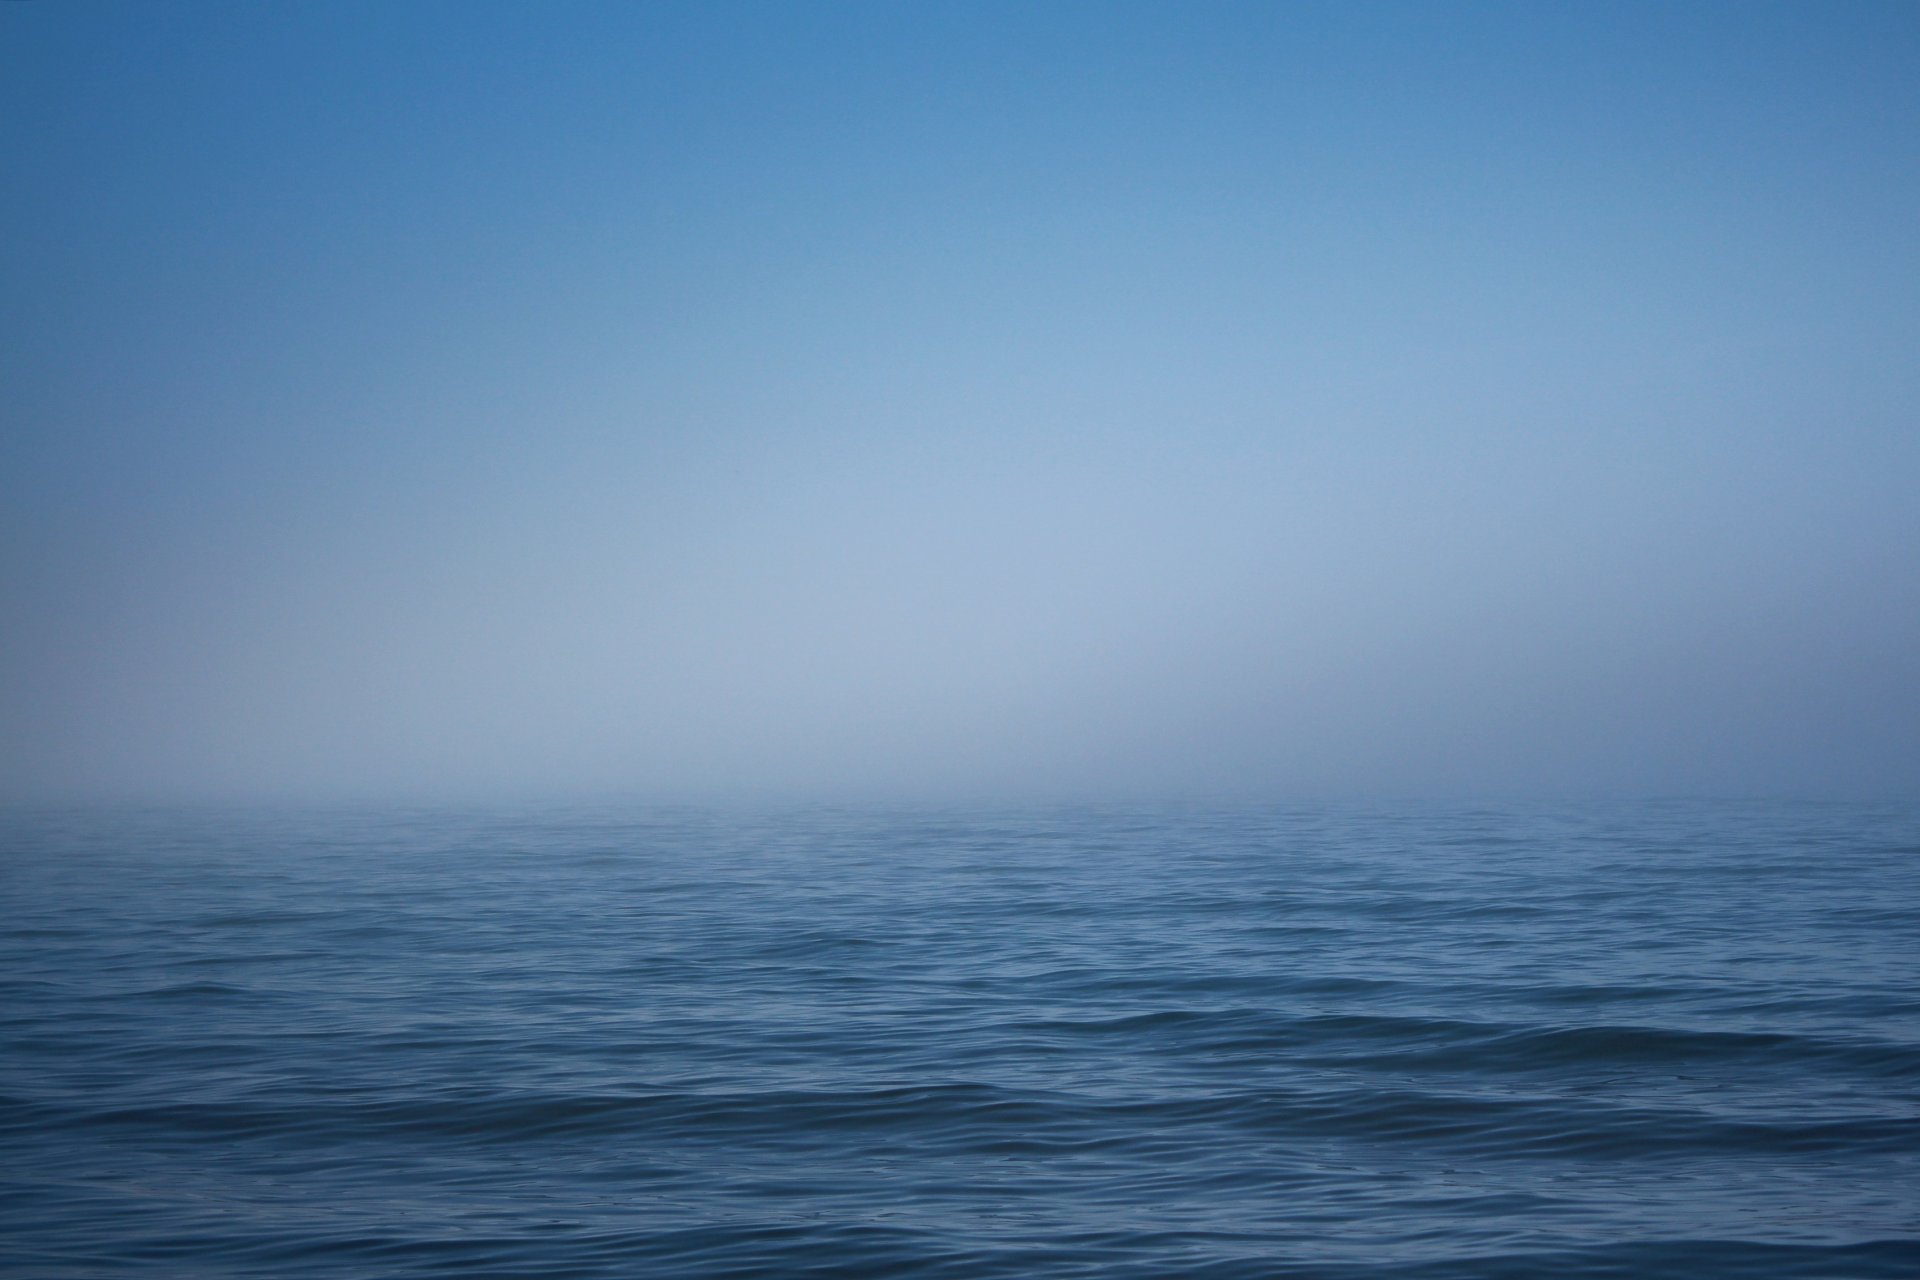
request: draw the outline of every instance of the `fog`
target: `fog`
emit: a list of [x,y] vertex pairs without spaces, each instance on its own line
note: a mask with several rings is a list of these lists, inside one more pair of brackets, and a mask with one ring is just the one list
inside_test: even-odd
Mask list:
[[149,6],[10,6],[0,13],[6,350],[0,771],[9,800],[602,796],[647,799],[1449,795],[1912,795],[1920,768],[1920,263],[1910,222],[1920,180],[1920,26],[1911,7],[1047,7]]

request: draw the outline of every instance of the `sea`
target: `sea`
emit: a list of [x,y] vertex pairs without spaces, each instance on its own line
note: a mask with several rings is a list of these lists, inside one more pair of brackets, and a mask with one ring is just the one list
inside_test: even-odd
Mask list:
[[0,1273],[13,1277],[841,1277],[1440,1280],[1498,1277],[1920,1277],[1920,807],[1666,801],[1569,805],[1144,805],[984,807],[11,810],[0,825]]

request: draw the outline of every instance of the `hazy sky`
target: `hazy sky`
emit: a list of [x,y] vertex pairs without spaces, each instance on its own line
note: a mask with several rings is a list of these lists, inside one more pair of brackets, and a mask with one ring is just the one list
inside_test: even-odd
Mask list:
[[0,5],[1,788],[12,797],[627,795],[1912,794],[1920,783],[1920,7],[1913,4],[885,4],[49,3]]

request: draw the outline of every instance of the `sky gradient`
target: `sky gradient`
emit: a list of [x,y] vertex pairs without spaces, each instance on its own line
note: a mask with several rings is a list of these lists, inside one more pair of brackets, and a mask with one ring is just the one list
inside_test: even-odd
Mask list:
[[0,5],[0,591],[0,770],[9,799],[624,796],[1914,795],[1920,767],[1920,7],[1897,4],[73,4]]

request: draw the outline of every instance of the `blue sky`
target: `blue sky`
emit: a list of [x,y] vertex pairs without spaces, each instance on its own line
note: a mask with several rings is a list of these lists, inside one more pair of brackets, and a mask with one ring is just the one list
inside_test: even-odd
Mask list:
[[622,795],[1910,794],[1920,773],[1920,12],[1910,5],[70,4],[0,7],[4,670],[0,670],[0,769],[15,797]]

